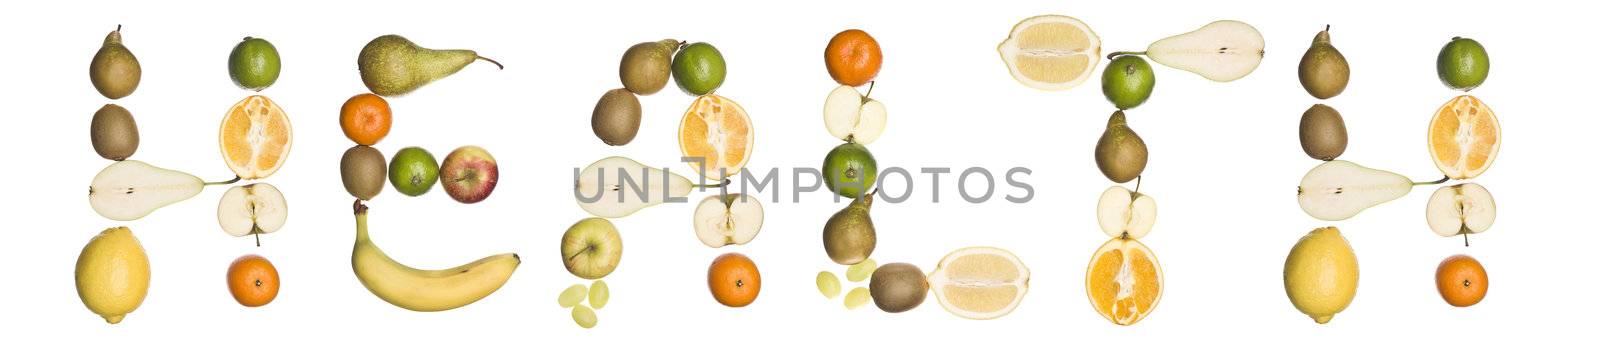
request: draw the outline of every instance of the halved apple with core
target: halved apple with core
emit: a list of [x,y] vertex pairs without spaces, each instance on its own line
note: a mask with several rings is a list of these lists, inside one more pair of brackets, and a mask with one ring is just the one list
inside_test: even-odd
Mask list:
[[886,109],[882,103],[859,93],[855,87],[841,85],[829,94],[824,105],[824,119],[826,127],[831,135],[842,140],[851,141],[865,145],[870,143],[880,136],[886,126]]
[[694,230],[699,239],[709,247],[718,248],[727,245],[745,244],[751,241],[760,231],[764,217],[764,209],[756,197],[738,193],[723,195],[713,195],[706,198],[698,205],[694,214]]
[[1496,217],[1496,208],[1493,198],[1485,188],[1475,183],[1465,183],[1440,188],[1434,192],[1427,204],[1426,215],[1429,226],[1436,234],[1446,237],[1458,235],[1480,233],[1489,229]]
[[1122,186],[1112,186],[1103,193],[1098,203],[1098,213],[1099,223],[1103,231],[1109,236],[1114,237],[1141,239],[1145,237],[1153,227],[1156,216],[1156,205],[1154,199],[1142,193],[1132,192]]

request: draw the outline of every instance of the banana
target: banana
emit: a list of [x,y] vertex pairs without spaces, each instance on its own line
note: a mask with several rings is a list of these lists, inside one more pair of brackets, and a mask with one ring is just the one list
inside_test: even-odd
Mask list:
[[426,312],[449,310],[470,304],[487,296],[500,288],[520,264],[520,258],[514,253],[497,254],[454,268],[438,270],[420,270],[400,264],[388,256],[370,239],[367,229],[367,207],[358,200],[354,206],[357,229],[356,240],[351,260],[355,275],[368,290],[378,297],[396,306],[413,311]]

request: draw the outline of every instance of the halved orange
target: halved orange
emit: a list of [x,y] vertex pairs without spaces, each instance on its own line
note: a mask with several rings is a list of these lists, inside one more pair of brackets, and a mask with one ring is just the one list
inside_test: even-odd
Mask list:
[[699,161],[690,161],[690,166],[710,180],[719,181],[739,173],[746,164],[753,149],[753,130],[749,117],[742,107],[730,99],[712,94],[697,97],[683,116],[680,126],[679,142],[682,155]]
[[1497,155],[1500,143],[1500,127],[1496,117],[1490,108],[1474,96],[1462,95],[1452,99],[1439,108],[1429,125],[1428,143],[1430,154],[1437,167],[1450,179],[1468,179],[1480,175],[1490,167]]
[[222,121],[219,139],[222,156],[229,167],[242,179],[257,179],[269,176],[278,170],[287,159],[292,141],[292,129],[286,114],[272,100],[260,95],[252,95],[235,104],[227,113]]
[[1162,292],[1162,271],[1154,254],[1145,246],[1134,238],[1119,238],[1110,239],[1096,251],[1089,264],[1085,286],[1092,306],[1105,318],[1118,325],[1132,325],[1147,316],[1159,302]]

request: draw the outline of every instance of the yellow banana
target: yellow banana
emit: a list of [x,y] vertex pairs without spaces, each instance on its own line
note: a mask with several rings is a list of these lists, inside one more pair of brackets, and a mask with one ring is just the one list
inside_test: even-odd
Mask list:
[[438,270],[424,270],[412,268],[396,262],[375,245],[368,235],[367,226],[367,207],[357,200],[355,207],[357,234],[351,261],[356,276],[367,289],[380,298],[396,306],[410,310],[426,312],[448,310],[470,304],[487,296],[500,288],[520,264],[520,258],[514,253],[497,254],[454,268]]

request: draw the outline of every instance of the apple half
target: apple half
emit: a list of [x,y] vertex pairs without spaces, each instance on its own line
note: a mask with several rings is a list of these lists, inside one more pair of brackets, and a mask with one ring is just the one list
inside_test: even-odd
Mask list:
[[694,229],[697,237],[706,245],[715,249],[727,245],[740,245],[748,243],[760,232],[764,217],[764,208],[757,198],[744,194],[735,193],[724,195],[713,195],[706,198],[697,206],[693,216]]
[[1099,199],[1097,213],[1100,226],[1106,235],[1116,238],[1122,238],[1141,239],[1151,231],[1156,218],[1156,205],[1154,199],[1142,193],[1133,192],[1121,186],[1112,186],[1105,191]]
[[218,206],[217,215],[219,224],[225,233],[235,237],[258,235],[257,241],[259,246],[259,235],[277,231],[286,223],[288,212],[286,200],[278,189],[266,182],[232,187],[223,194]]
[[886,125],[886,109],[882,103],[863,95],[854,87],[842,85],[832,90],[825,101],[823,117],[827,128],[831,135],[842,140],[851,141],[865,145],[875,141],[882,133]]
[[1496,206],[1490,193],[1483,186],[1473,183],[1464,183],[1440,188],[1434,192],[1427,204],[1426,211],[1427,223],[1436,234],[1445,237],[1459,235],[1480,233],[1489,229],[1496,217]]

